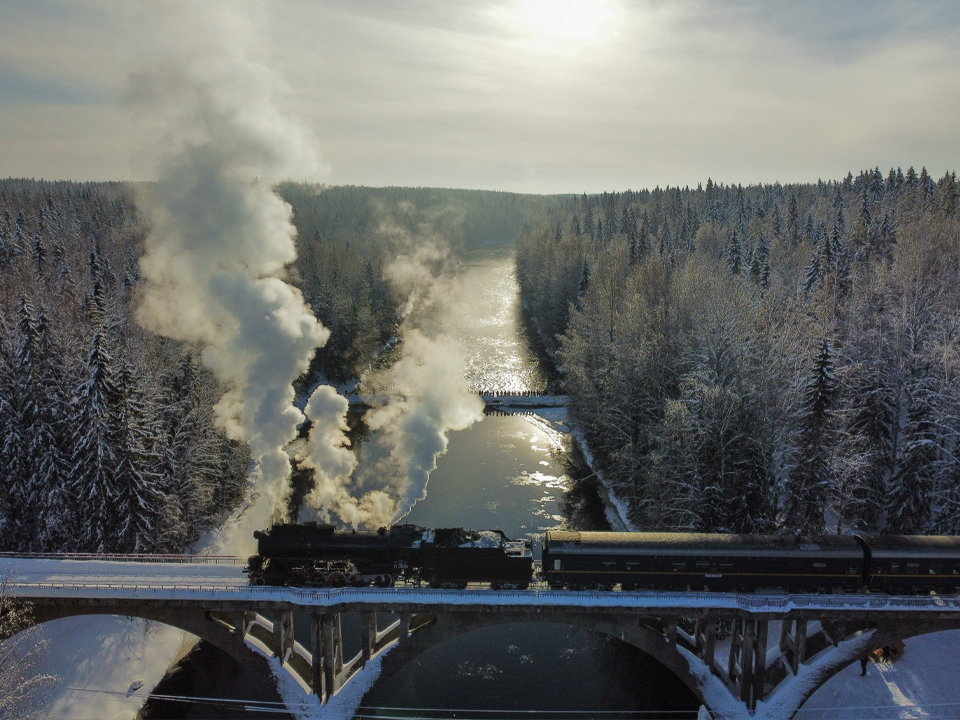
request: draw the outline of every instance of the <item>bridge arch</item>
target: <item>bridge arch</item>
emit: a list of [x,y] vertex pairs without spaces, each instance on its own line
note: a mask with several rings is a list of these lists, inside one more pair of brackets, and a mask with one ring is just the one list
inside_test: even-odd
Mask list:
[[63,618],[92,615],[110,615],[135,618],[156,622],[188,632],[218,648],[248,670],[264,678],[273,678],[269,662],[264,653],[241,639],[230,627],[207,612],[179,608],[167,609],[155,606],[132,603],[113,605],[100,605],[48,604],[34,604],[33,615],[36,623],[40,624]]
[[[786,668],[787,678],[770,676],[773,665],[766,663],[757,649],[756,666],[765,670],[741,680],[742,662],[735,676],[712,661],[713,673],[702,660],[712,656],[712,649],[704,653],[698,629],[695,638],[676,630],[677,612],[660,615],[586,607],[571,616],[569,608],[500,606],[493,612],[489,607],[439,608],[413,605],[394,609],[403,619],[381,632],[376,626],[376,612],[370,605],[347,603],[326,607],[314,617],[313,635],[322,628],[321,654],[314,658],[293,640],[292,614],[312,608],[284,602],[192,603],[142,600],[138,598],[31,597],[37,622],[78,615],[112,615],[142,618],[175,627],[200,637],[261,677],[273,679],[277,666],[268,659],[273,655],[283,658],[283,667],[305,688],[315,688],[321,702],[350,679],[359,664],[343,657],[338,614],[355,611],[367,616],[365,661],[377,655],[395,639],[399,640],[378,662],[382,670],[372,689],[379,688],[414,658],[447,641],[472,631],[514,623],[555,623],[580,628],[619,639],[651,656],[681,681],[718,719],[737,720],[744,718],[792,718],[809,697],[830,678],[871,650],[899,640],[960,627],[960,614],[937,610],[922,614],[900,609],[852,616],[837,611],[793,612],[750,620],[750,615],[726,613],[735,623],[753,622],[753,628],[743,635],[744,640],[766,648],[766,623],[781,619],[795,621],[797,629],[781,636],[782,666],[793,662],[793,672]],[[805,627],[816,619],[826,639],[819,652],[807,642]],[[252,612],[257,607],[279,612],[280,622],[272,624]],[[721,615],[702,614],[697,625],[707,627]],[[260,627],[260,638],[249,637],[247,630]],[[794,679],[802,679],[800,686],[787,690]],[[740,660],[750,662],[750,655],[744,650]],[[803,647],[811,648],[816,654],[805,653]],[[289,629],[282,617],[290,617]]]
[[646,653],[680,680],[700,702],[704,703],[699,677],[691,672],[689,664],[663,633],[638,621],[626,627],[621,618],[588,617],[572,620],[550,613],[533,614],[525,613],[479,613],[449,613],[437,616],[435,621],[407,637],[386,653],[380,664],[380,672],[371,689],[374,693],[410,662],[442,644],[475,631],[513,624],[559,624],[586,630],[622,641]]

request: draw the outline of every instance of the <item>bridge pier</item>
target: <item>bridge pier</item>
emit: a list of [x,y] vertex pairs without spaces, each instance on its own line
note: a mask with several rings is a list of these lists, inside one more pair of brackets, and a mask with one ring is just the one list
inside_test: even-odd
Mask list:
[[293,613],[289,611],[277,613],[277,618],[273,621],[273,640],[272,649],[274,657],[279,657],[281,664],[287,661],[288,653],[293,651],[294,645],[294,634]]
[[807,629],[807,620],[800,618],[788,618],[781,621],[781,635],[779,645],[779,650],[788,663],[792,673],[796,675],[800,664],[805,661]]
[[704,663],[713,672],[715,661],[716,635],[716,628],[718,620],[715,615],[708,615],[703,618],[697,618],[694,631],[694,643],[697,655]]

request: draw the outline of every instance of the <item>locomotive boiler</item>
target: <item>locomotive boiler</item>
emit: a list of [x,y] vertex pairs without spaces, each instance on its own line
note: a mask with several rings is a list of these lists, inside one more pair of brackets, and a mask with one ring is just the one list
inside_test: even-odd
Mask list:
[[427,582],[433,587],[464,587],[471,582],[485,582],[497,587],[527,588],[533,574],[533,560],[529,540],[512,541],[500,530],[475,531],[462,528],[427,529],[409,523],[371,532],[338,530],[329,524],[305,523],[301,524],[277,524],[266,530],[253,533],[258,542],[258,553],[249,559],[247,572],[253,584],[341,587],[347,585],[389,587],[399,581]]

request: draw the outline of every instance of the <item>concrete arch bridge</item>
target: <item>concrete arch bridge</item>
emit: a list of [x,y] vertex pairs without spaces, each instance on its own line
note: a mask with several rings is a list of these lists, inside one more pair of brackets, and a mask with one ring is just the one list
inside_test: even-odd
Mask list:
[[[183,557],[23,556],[0,556],[0,576],[9,576],[8,591],[31,602],[39,622],[75,615],[108,614],[146,618],[185,630],[216,646],[256,673],[287,672],[301,686],[304,701],[325,703],[380,654],[380,683],[421,653],[470,631],[503,623],[544,622],[568,624],[615,637],[648,653],[677,675],[718,719],[792,718],[808,697],[831,676],[872,650],[912,636],[960,627],[960,598],[933,596],[738,594],[678,592],[583,592],[546,590],[498,591],[478,586],[459,591],[411,588],[310,589],[250,587],[241,571],[243,561],[235,558]],[[345,612],[361,616],[361,650],[353,657],[345,657],[341,618]],[[305,613],[311,617],[307,637],[295,636],[293,613]]]

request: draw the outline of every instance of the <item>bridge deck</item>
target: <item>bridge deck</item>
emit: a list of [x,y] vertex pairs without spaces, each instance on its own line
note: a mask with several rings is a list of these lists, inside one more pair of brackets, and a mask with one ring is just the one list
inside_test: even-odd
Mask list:
[[462,590],[399,587],[387,589],[367,588],[312,588],[256,587],[248,585],[240,561],[226,565],[224,559],[156,562],[44,559],[0,556],[0,578],[6,577],[9,593],[46,602],[54,599],[167,602],[188,604],[215,603],[297,606],[306,610],[313,608],[408,608],[447,610],[488,608],[524,612],[550,611],[629,610],[638,614],[682,613],[696,614],[709,611],[783,615],[792,611],[819,611],[833,615],[851,613],[942,613],[960,618],[960,596],[892,596],[876,594],[803,595],[771,592],[755,593],[554,591],[541,587],[523,591],[492,590],[479,585]]

